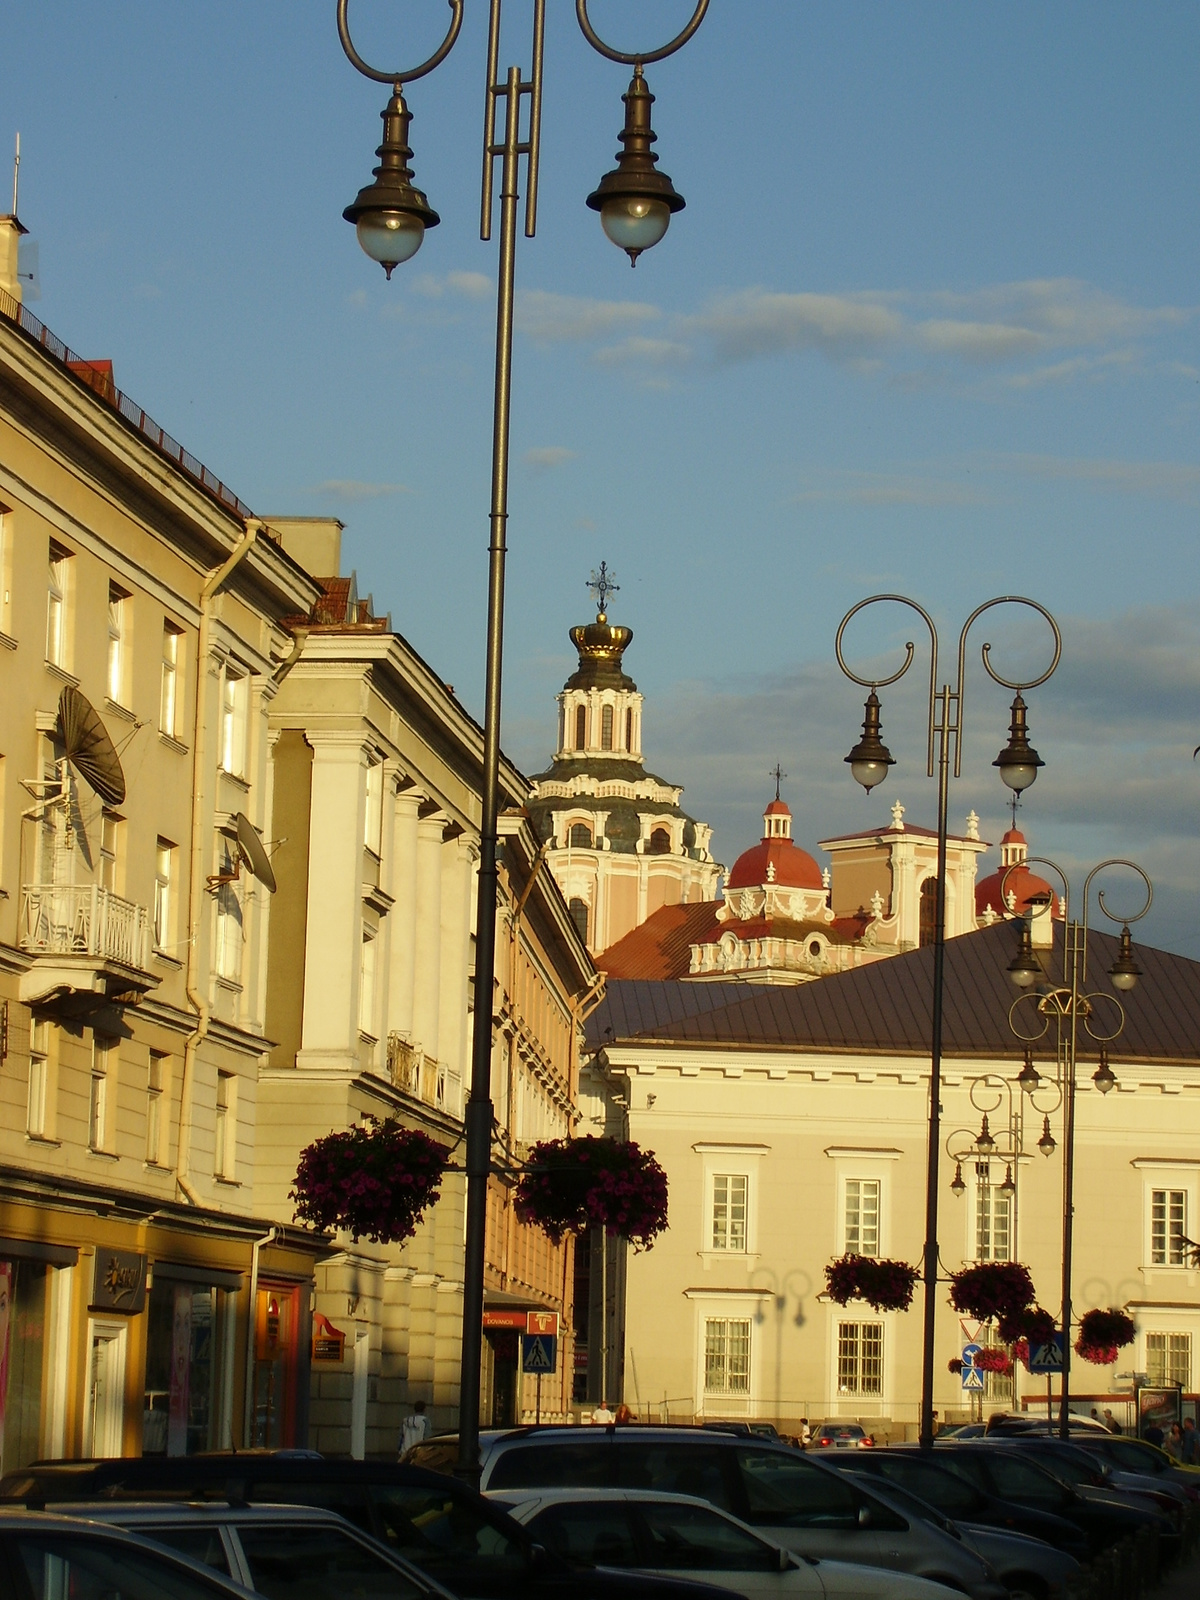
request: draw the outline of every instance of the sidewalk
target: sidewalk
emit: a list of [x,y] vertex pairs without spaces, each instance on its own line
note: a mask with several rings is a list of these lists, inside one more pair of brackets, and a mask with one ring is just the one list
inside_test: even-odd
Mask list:
[[1189,1561],[1172,1572],[1160,1586],[1151,1592],[1150,1600],[1195,1600],[1200,1593],[1200,1555],[1194,1555]]

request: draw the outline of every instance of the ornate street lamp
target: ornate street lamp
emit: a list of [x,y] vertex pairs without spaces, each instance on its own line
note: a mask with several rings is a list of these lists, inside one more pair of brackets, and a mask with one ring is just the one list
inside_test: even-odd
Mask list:
[[1053,635],[1054,653],[1049,669],[1031,681],[1011,681],[999,675],[990,664],[991,644],[982,645],[982,662],[992,680],[1015,692],[1009,745],[996,764],[1009,788],[1018,793],[1035,779],[1041,759],[1028,747],[1021,691],[1044,683],[1056,669],[1061,653],[1061,633],[1052,615],[1038,602],[1015,596],[1002,596],[982,604],[966,619],[959,637],[956,681],[938,685],[938,634],[931,617],[919,604],[901,595],[885,594],[862,600],[845,615],[836,634],[835,651],[840,668],[850,680],[869,690],[862,740],[846,759],[854,776],[868,792],[885,778],[893,759],[880,739],[878,689],[898,681],[914,662],[915,646],[908,641],[904,662],[889,678],[865,679],[852,672],[845,660],[841,644],[848,624],[865,607],[888,600],[905,605],[922,617],[929,631],[931,651],[928,709],[927,776],[934,776],[936,744],[938,781],[938,836],[933,953],[931,1054],[924,1260],[924,1310],[920,1441],[922,1448],[932,1449],[938,1254],[938,1174],[940,1147],[940,1100],[943,1023],[948,794],[952,752],[954,777],[961,775],[961,734],[966,672],[966,645],[970,627],[986,610],[1011,602],[1028,607],[1045,617]]
[[[501,692],[516,234],[522,156],[527,186],[524,223],[525,237],[535,236],[540,146],[545,0],[533,0],[530,77],[514,65],[502,78],[498,72],[501,0],[491,0],[489,30],[480,237],[491,239],[496,161],[500,161],[500,218],[483,749],[471,1075],[465,1117],[467,1191],[458,1461],[455,1472],[477,1485],[479,1478],[479,1414],[487,1192],[490,1169],[493,1107],[490,1095],[496,926]],[[391,275],[395,266],[413,257],[438,217],[412,182],[408,131],[411,119],[401,89],[436,69],[454,47],[463,23],[464,0],[449,0],[452,21],[442,44],[427,60],[409,71],[382,71],[366,63],[353,44],[348,25],[348,0],[338,0],[337,19],[340,42],[351,64],[368,79],[392,86],[374,180],[342,214],[355,225],[361,247]],[[627,96],[623,154],[588,202],[598,201],[605,231],[635,258],[662,238],[671,214],[684,206],[667,177],[656,172],[644,64],[670,56],[691,38],[704,18],[710,0],[698,0],[688,26],[660,50],[626,56],[600,40],[587,17],[587,0],[576,0],[577,20],[587,40],[603,57],[634,65],[634,81]],[[529,112],[522,132],[522,104],[527,98]]]

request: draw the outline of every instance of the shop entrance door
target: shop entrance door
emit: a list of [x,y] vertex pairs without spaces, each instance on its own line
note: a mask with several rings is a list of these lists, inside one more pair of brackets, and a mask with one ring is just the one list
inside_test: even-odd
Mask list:
[[90,1320],[89,1325],[90,1358],[87,1424],[85,1428],[85,1454],[98,1458],[120,1456],[122,1448],[127,1329],[124,1323]]
[[516,1331],[502,1330],[489,1336],[493,1347],[491,1423],[492,1427],[506,1427],[518,1424],[519,1364],[519,1339]]
[[250,1445],[259,1448],[285,1448],[295,1445],[295,1415],[297,1360],[297,1331],[299,1316],[299,1289],[292,1285],[268,1285],[259,1286],[257,1295],[254,1382],[254,1404]]

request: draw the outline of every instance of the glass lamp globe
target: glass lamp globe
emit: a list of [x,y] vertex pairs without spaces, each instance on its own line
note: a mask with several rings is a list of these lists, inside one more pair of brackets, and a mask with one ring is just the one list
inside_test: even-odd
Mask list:
[[1005,763],[1001,769],[1001,773],[1004,783],[1016,793],[1020,793],[1032,785],[1037,776],[1038,766],[1025,762]]
[[888,773],[888,763],[880,760],[863,759],[850,762],[852,776],[867,792],[884,781]]
[[634,255],[657,244],[664,237],[670,222],[671,210],[666,201],[649,196],[633,194],[617,194],[605,200],[600,209],[600,217],[604,232],[611,242]]
[[395,266],[411,258],[419,249],[423,241],[425,225],[421,218],[410,212],[395,210],[370,210],[362,213],[356,221],[356,234],[361,247],[369,257],[383,265],[388,278]]

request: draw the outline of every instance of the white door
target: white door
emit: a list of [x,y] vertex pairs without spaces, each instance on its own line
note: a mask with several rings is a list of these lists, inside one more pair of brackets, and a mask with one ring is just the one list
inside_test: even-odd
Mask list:
[[124,1323],[94,1321],[89,1321],[90,1357],[90,1378],[85,1436],[85,1454],[94,1457],[115,1457],[121,1454],[123,1424],[127,1329]]
[[364,1460],[365,1454],[370,1342],[368,1330],[359,1330],[356,1335],[354,1349],[353,1383],[351,1409],[351,1431],[350,1454],[354,1460]]

